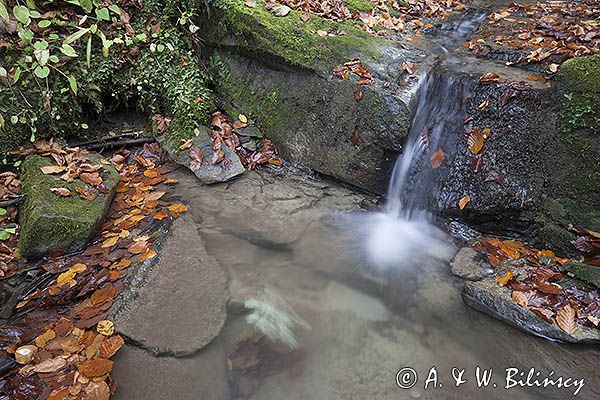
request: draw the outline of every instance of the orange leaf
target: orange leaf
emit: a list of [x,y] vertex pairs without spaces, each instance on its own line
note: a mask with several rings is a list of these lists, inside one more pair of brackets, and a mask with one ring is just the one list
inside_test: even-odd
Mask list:
[[137,262],[143,262],[149,259],[154,258],[157,254],[156,252],[150,249],[147,249],[139,258],[138,256]]
[[112,284],[108,284],[97,290],[92,294],[90,298],[92,305],[96,307],[104,304],[108,302],[113,300],[116,294],[116,289]]
[[474,128],[468,138],[467,141],[468,146],[470,150],[473,154],[478,154],[481,150],[483,148],[484,142],[483,132],[476,128]]
[[505,275],[502,277],[496,279],[496,282],[501,286],[506,286],[515,276],[511,271],[507,271]]
[[147,169],[149,170],[145,170],[143,174],[145,175],[143,176],[150,178],[154,178],[158,176],[158,174],[156,170],[152,169]]
[[459,202],[459,206],[460,210],[463,210],[470,201],[471,199],[469,195],[466,195],[460,199]]
[[147,242],[143,240],[141,241],[136,242],[129,247],[128,250],[131,254],[140,254],[146,250],[147,246]]
[[101,246],[102,248],[106,248],[113,247],[118,242],[119,238],[118,236],[114,236],[107,239],[103,242]]
[[168,217],[168,213],[164,210],[161,210],[155,214],[153,218],[157,220],[163,220],[163,219]]
[[528,299],[526,295],[522,292],[517,291],[513,291],[511,297],[513,302],[517,304],[522,307],[527,308],[528,304]]
[[445,154],[443,150],[442,149],[438,149],[437,151],[433,153],[430,160],[432,169],[436,169],[442,165],[445,159]]
[[124,341],[122,337],[118,335],[116,335],[108,338],[101,343],[99,355],[102,358],[109,359],[124,345]]

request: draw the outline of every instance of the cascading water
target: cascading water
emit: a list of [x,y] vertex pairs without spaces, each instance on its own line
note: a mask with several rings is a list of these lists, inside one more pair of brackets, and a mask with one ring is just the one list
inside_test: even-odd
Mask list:
[[451,248],[445,234],[433,224],[432,215],[427,211],[429,203],[436,195],[436,170],[432,165],[431,160],[435,152],[443,151],[445,136],[463,124],[465,95],[462,83],[459,78],[445,72],[456,63],[450,50],[458,46],[468,35],[474,31],[486,15],[476,14],[467,19],[445,24],[438,30],[438,34],[434,41],[437,58],[434,68],[421,80],[413,108],[413,115],[410,131],[402,153],[395,164],[388,191],[387,200],[384,212],[353,217],[356,224],[358,235],[366,237],[362,242],[367,246],[361,250],[365,264],[378,270],[384,270],[418,264],[427,259],[445,259],[450,256]]

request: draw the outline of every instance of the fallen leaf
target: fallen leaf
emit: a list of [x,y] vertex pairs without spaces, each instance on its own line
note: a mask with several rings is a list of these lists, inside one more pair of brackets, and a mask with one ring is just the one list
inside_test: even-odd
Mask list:
[[50,191],[51,191],[55,194],[62,197],[67,197],[71,196],[72,193],[71,192],[68,188],[61,187],[57,187],[55,188],[51,188]]
[[79,175],[79,179],[85,183],[86,183],[93,186],[97,186],[101,185],[103,181],[99,173],[82,173]]
[[430,161],[432,169],[436,169],[440,167],[443,163],[445,159],[445,154],[443,150],[442,149],[438,149],[437,151],[432,154]]
[[482,131],[476,128],[474,128],[467,140],[468,147],[471,152],[471,153],[475,155],[479,153],[483,147],[484,143],[484,139]]
[[363,92],[360,90],[356,90],[353,94],[355,101],[359,102],[360,101],[362,100],[363,96]]
[[494,73],[486,73],[481,76],[479,80],[481,84],[487,84],[496,83],[500,81],[500,76]]
[[559,327],[565,332],[570,335],[576,332],[577,328],[576,316],[576,312],[574,308],[570,304],[566,304],[560,309],[558,311],[556,315],[556,321]]
[[358,130],[355,129],[352,133],[350,139],[351,143],[354,148],[359,148],[360,140],[360,136]]
[[180,203],[176,203],[168,206],[168,210],[170,211],[174,218],[178,218],[180,214],[188,211],[188,207],[184,204]]
[[501,286],[506,286],[515,276],[513,272],[509,271],[507,271],[505,275],[502,277],[496,278],[496,282]]
[[56,334],[54,330],[50,329],[40,335],[35,339],[35,343],[37,347],[42,348],[44,348],[48,342],[56,337]]
[[85,387],[83,391],[84,393],[83,400],[109,400],[111,395],[110,388],[105,381],[93,381],[88,383]]
[[193,144],[193,140],[191,139],[187,139],[189,140],[182,139],[182,143],[183,142],[179,147],[179,150],[183,151],[191,148]]
[[119,239],[118,235],[113,237],[111,237],[105,240],[101,245],[102,248],[109,248],[115,246]]
[[82,375],[88,378],[93,378],[102,376],[107,374],[112,370],[113,362],[107,359],[101,358],[97,358],[90,360],[84,361],[80,366],[79,370]]
[[401,65],[402,69],[408,73],[409,74],[413,74],[416,72],[416,68],[413,63],[412,63],[408,61],[404,61]]
[[470,195],[464,195],[459,201],[459,206],[460,210],[463,210],[470,201],[471,200]]
[[97,307],[102,305],[113,300],[116,294],[116,289],[112,284],[108,284],[97,290],[91,295],[90,299],[93,306]]
[[144,240],[136,242],[129,247],[128,250],[131,254],[140,254],[145,251],[148,245],[149,244],[145,241]]
[[154,219],[159,220],[163,220],[163,219],[168,217],[168,213],[164,210],[162,210],[158,212],[153,216]]
[[527,308],[528,304],[528,298],[523,292],[517,291],[513,291],[511,295],[512,301],[520,306],[524,308]]
[[103,320],[99,321],[96,328],[97,332],[101,334],[106,336],[110,336],[114,333],[115,329],[114,324],[112,321],[108,320]]
[[48,373],[57,371],[61,369],[67,365],[67,361],[63,358],[58,357],[52,358],[44,361],[36,365],[33,371],[37,373]]
[[63,166],[53,165],[49,165],[51,166],[45,166],[40,168],[41,172],[46,175],[51,174],[56,174],[61,173],[67,170],[67,168]]
[[109,359],[124,345],[124,341],[122,337],[118,335],[109,337],[103,341],[100,347],[99,353],[99,357]]

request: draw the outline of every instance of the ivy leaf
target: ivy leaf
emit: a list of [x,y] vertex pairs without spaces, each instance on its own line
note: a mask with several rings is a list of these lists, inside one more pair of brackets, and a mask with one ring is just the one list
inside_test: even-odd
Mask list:
[[20,77],[22,72],[21,67],[17,67],[13,76],[13,84],[17,83]]
[[42,79],[46,78],[49,74],[50,71],[48,67],[44,66],[39,66],[35,68],[34,73],[36,76]]
[[48,49],[43,49],[45,50],[34,50],[34,54],[38,62],[42,67],[46,65],[49,59],[50,55],[50,53]]
[[60,50],[65,55],[69,57],[77,57],[77,53],[73,47],[68,44],[64,43],[63,44]]
[[0,77],[7,77],[7,70],[3,67],[0,66]]
[[46,28],[50,26],[51,25],[51,21],[47,20],[42,20],[38,22],[38,27],[42,28]]
[[69,44],[73,43],[83,36],[88,33],[90,29],[88,28],[84,28],[86,29],[81,29],[78,31],[68,36],[63,42],[63,44],[69,45]]
[[109,9],[107,8],[100,8],[95,10],[95,13],[99,21],[100,20],[104,20],[109,21],[110,19]]
[[91,0],[79,0],[79,5],[83,8],[86,13],[90,13],[92,11],[93,5]]
[[2,208],[0,208],[0,216],[2,216],[6,215],[7,211],[6,209]]
[[1,229],[0,232],[0,240],[8,240],[10,237],[10,233],[5,229]]
[[4,0],[0,0],[0,18],[1,18],[6,22],[8,23],[9,21],[9,16],[8,11],[4,2]]
[[30,17],[30,12],[28,8],[25,6],[17,5],[13,7],[13,14],[17,20],[26,26],[27,25],[31,22]]
[[74,94],[77,94],[78,88],[76,79],[73,75],[69,75],[71,76],[68,76],[68,79],[70,87]]

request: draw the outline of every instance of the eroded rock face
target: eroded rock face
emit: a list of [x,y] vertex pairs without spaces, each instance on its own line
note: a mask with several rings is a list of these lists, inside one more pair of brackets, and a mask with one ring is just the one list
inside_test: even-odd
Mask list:
[[482,256],[470,247],[462,247],[459,251],[451,263],[451,270],[453,274],[467,280],[474,281],[480,280],[487,276],[491,275],[492,272],[488,263],[483,260]]
[[[44,175],[39,168],[53,164],[52,159],[34,155],[27,158],[24,162],[21,176],[22,184],[22,192],[26,195],[26,199],[20,210],[20,231],[19,248],[21,255],[27,258],[36,258],[41,257],[53,251],[61,251],[66,253],[80,251],[94,237],[109,209],[119,180],[119,175],[112,165],[104,164],[103,183],[108,193],[98,193],[93,201],[88,201],[80,198],[74,188],[86,186],[83,182],[76,180],[70,183],[65,182],[56,175]],[[65,187],[71,190],[72,195],[68,197],[62,197],[53,193],[50,188]],[[92,161],[99,162],[100,156],[88,155]]]

